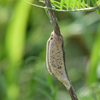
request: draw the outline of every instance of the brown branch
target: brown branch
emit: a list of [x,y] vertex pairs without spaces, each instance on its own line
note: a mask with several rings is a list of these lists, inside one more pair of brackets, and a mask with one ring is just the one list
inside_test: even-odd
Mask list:
[[[70,89],[68,89],[68,91],[70,95],[72,100],[78,100],[77,96],[76,96],[75,92],[72,86],[71,82],[70,82],[70,85],[71,86]],[[54,32],[56,35],[61,36],[60,29],[59,26],[57,22],[56,23],[52,23],[53,26]],[[52,21],[56,21],[56,18],[55,16],[53,10],[48,9],[48,14],[49,14],[50,18]],[[52,8],[50,0],[44,0],[45,1],[45,3],[48,8]],[[67,70],[66,70],[66,73],[68,78]],[[64,47],[63,47],[63,50],[64,50]],[[64,56],[65,56],[65,55]],[[65,59],[65,58],[64,58]],[[68,79],[69,79],[69,78]],[[69,80],[70,81],[70,80]]]
[[[52,23],[54,31],[55,34],[59,36],[61,35],[60,30],[60,29],[57,22],[56,23]],[[48,9],[48,13],[52,21],[56,21],[56,18],[53,11],[49,9]],[[45,3],[48,8],[53,8],[52,7],[50,1],[51,0],[45,0]]]
[[71,87],[68,91],[70,95],[72,100],[78,100],[77,95],[76,95],[74,90],[72,86]]

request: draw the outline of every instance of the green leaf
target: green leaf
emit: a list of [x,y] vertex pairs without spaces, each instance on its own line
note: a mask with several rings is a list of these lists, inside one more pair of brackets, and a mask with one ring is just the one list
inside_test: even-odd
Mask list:
[[39,0],[39,2],[44,3],[46,2],[43,0]]
[[71,0],[67,0],[67,11],[69,8]]
[[38,77],[35,77],[34,80],[35,80],[39,83],[43,84],[44,86],[48,86],[48,83],[42,79]]
[[97,6],[100,2],[100,0],[98,0],[95,4],[94,6]]
[[93,5],[95,5],[95,0],[91,0]]
[[60,8],[58,9],[62,8],[60,7],[60,3],[56,1],[51,0],[52,5],[56,8]]
[[87,4],[89,8],[90,5],[90,0],[87,0]]
[[47,77],[47,81],[49,85],[49,87],[52,87],[53,85],[51,77],[52,76],[48,73]]
[[71,0],[65,0],[66,8],[68,11],[70,4]]
[[98,31],[96,35],[96,37],[93,48],[91,55],[90,63],[89,70],[87,78],[87,84],[88,86],[92,83],[97,81],[97,69],[99,61],[100,45],[100,22],[99,24]]
[[61,8],[60,6],[56,4],[51,4],[55,7],[54,8],[62,9]]
[[77,3],[77,0],[73,0],[73,8],[74,10]]
[[55,87],[54,90],[53,96],[54,100],[56,100],[57,93],[58,89],[58,87]]
[[100,17],[100,9],[97,10],[97,11]]
[[[66,11],[69,10],[69,7],[71,11],[71,9],[74,10],[75,10],[75,8],[80,10],[82,8],[87,8],[88,7],[89,9],[90,6],[90,0],[85,1],[87,0],[62,0],[60,1],[50,0],[52,5],[53,5],[53,7],[56,11],[56,8],[60,10],[66,9]],[[96,3],[95,0],[93,0],[91,1],[93,5],[94,6],[95,6],[100,3],[100,0],[98,0]],[[40,0],[40,2],[45,3],[44,0]]]
[[68,0],[67,10],[68,10],[70,6],[71,0]]
[[52,95],[49,95],[51,94],[47,91],[42,89],[37,89],[39,92],[48,97],[52,99]]
[[[19,69],[19,66],[23,65],[22,64],[24,53],[24,51],[25,39],[27,27],[27,23],[29,19],[31,5],[27,4],[28,3],[21,1],[23,0],[17,0],[16,3],[17,4],[13,6],[15,6],[12,14],[14,14],[10,17],[12,17],[9,23],[8,27],[6,31],[5,43],[6,49],[5,47],[7,54],[7,58],[6,58],[9,63],[7,65],[7,70],[5,70],[5,79],[6,77],[8,87],[7,88],[7,96],[9,95],[9,100],[15,100],[17,99],[19,95],[19,94],[18,90],[19,92],[20,87],[18,87],[17,82],[18,84],[17,80],[19,75],[18,76],[19,72],[18,73]],[[33,0],[26,0],[30,2]],[[7,100],[8,100],[8,99],[4,99]]]
[[61,0],[60,4],[61,8],[59,9],[63,9],[63,7],[65,0]]
[[83,0],[82,3],[82,7],[85,8],[85,0]]
[[81,5],[84,9],[85,8],[89,6],[88,5],[82,2]]
[[[10,60],[14,62],[21,61],[22,57],[23,57],[23,53],[24,47],[23,47],[24,45],[25,35],[27,24],[29,14],[30,6],[29,4],[28,6],[28,4],[24,2],[19,0],[18,4],[14,12],[13,18],[10,23],[7,31],[6,40],[6,46],[9,54],[9,58],[12,59]],[[22,12],[25,11],[25,13]],[[27,0],[29,1],[31,0]]]
[[81,7],[81,0],[78,0],[78,9],[82,8]]

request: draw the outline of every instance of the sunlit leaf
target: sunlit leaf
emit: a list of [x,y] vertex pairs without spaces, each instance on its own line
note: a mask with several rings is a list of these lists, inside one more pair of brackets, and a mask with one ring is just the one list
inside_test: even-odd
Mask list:
[[68,10],[70,5],[70,1],[72,0],[65,0],[66,8]]
[[69,8],[71,0],[67,0],[67,11]]
[[83,0],[82,3],[82,7],[85,8],[85,0]]
[[73,0],[73,8],[74,10],[77,3],[77,0]]
[[66,0],[61,0],[60,5],[62,10],[64,3],[64,1]]
[[[17,99],[19,95],[19,91],[20,87],[19,88],[16,80],[18,79],[18,69],[19,67],[22,63],[24,51],[25,38],[28,19],[31,6],[30,5],[26,3],[21,0],[17,0],[16,3],[17,3],[14,8],[16,8],[13,11],[13,15],[10,17],[12,17],[10,21],[9,22],[8,28],[6,32],[5,45],[6,46],[7,58],[5,59],[8,59],[9,63],[8,67],[5,73],[5,76],[7,80],[7,83],[11,85],[8,85],[7,90],[7,96],[9,96],[9,100],[15,100]],[[30,2],[31,2],[31,0],[27,0]]]
[[94,6],[97,6],[100,2],[100,0],[98,0],[95,4]]
[[[84,8],[94,7],[94,8],[92,8],[92,9],[94,9],[94,10],[97,9],[98,7],[95,8],[95,6],[97,6],[97,4],[99,4],[100,3],[100,0],[96,1],[95,0],[91,0],[91,1],[89,0],[86,1],[86,0],[60,0],[60,1],[56,1],[56,0],[50,0],[51,1],[52,6],[54,8],[54,10],[57,10],[58,9],[58,10],[65,10],[68,11],[68,10],[74,11],[75,10],[79,11],[79,10],[84,10]],[[40,2],[45,3],[43,0],[40,0]],[[91,2],[93,5],[90,6]],[[85,9],[85,10],[89,10],[89,9]],[[81,9],[82,8],[82,9]],[[90,8],[91,9],[91,8]]]
[[44,3],[46,2],[42,0],[38,0],[40,1],[39,2]]
[[60,5],[54,4],[52,4],[54,7],[55,8],[61,9]]
[[90,5],[90,0],[87,0],[87,4],[89,8]]
[[56,6],[55,7],[60,9],[61,7],[60,8],[60,3],[56,1],[52,1],[54,0],[51,1],[52,5]]
[[78,3],[77,4],[79,10],[81,7],[81,0],[78,0]]

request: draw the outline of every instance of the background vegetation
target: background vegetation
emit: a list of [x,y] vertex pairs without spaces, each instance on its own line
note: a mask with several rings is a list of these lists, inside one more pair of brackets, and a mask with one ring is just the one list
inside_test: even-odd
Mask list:
[[[52,26],[49,21],[49,19],[46,14],[44,9],[38,8],[30,5],[26,3],[21,0],[0,0],[0,100],[66,100],[70,100],[69,94],[61,82],[58,81],[55,77],[50,75],[47,70],[46,65],[46,42],[50,36],[50,35],[53,30]],[[100,57],[100,27],[99,22],[100,18],[97,11],[89,11],[87,12],[55,12],[62,33],[64,37],[65,44],[66,60],[66,65],[70,79],[75,89],[78,96],[79,100],[100,100],[100,63],[99,65]],[[33,3],[38,3],[38,1],[34,0]],[[27,0],[30,2],[33,0]]]

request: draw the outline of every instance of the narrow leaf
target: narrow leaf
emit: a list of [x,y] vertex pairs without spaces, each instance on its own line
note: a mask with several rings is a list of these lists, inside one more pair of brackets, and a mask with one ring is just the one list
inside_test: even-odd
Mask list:
[[73,0],[73,8],[74,10],[77,3],[77,0]]
[[44,95],[52,99],[52,95],[49,95],[51,94],[47,91],[42,89],[38,89],[38,91],[42,93]]
[[96,36],[96,37],[93,48],[91,53],[91,57],[90,62],[89,70],[87,78],[87,85],[90,86],[90,84],[97,81],[97,69],[100,57],[99,58],[100,50],[100,22],[99,25],[98,30]]
[[60,8],[58,9],[62,8],[60,7],[60,3],[56,1],[51,0],[52,5],[56,8]]
[[90,6],[90,0],[87,0],[87,4],[89,8]]
[[44,3],[46,2],[42,0],[38,0],[40,1],[39,2]]
[[58,87],[56,87],[54,88],[54,92],[53,96],[54,100],[56,100],[57,93],[58,89]]
[[65,0],[66,8],[68,11],[70,4],[71,0]]
[[78,0],[78,9],[82,8],[81,7],[81,0]]
[[51,4],[55,7],[54,8],[62,9],[61,8],[60,6],[56,4]]
[[95,0],[91,0],[94,7],[95,3]]
[[85,8],[85,0],[83,0],[82,3],[82,7]]
[[66,0],[61,0],[60,4],[61,8],[59,9],[63,9],[64,1]]
[[100,9],[97,10],[97,11],[100,17]]
[[98,5],[100,2],[100,0],[98,0],[95,4],[94,6]]
[[38,77],[36,77],[33,79],[40,83],[44,85],[44,86],[48,86],[48,83],[42,79]]
[[71,0],[67,0],[67,11],[69,8]]
[[47,77],[47,81],[49,85],[49,87],[52,87],[53,85],[51,77],[49,73],[48,73]]

